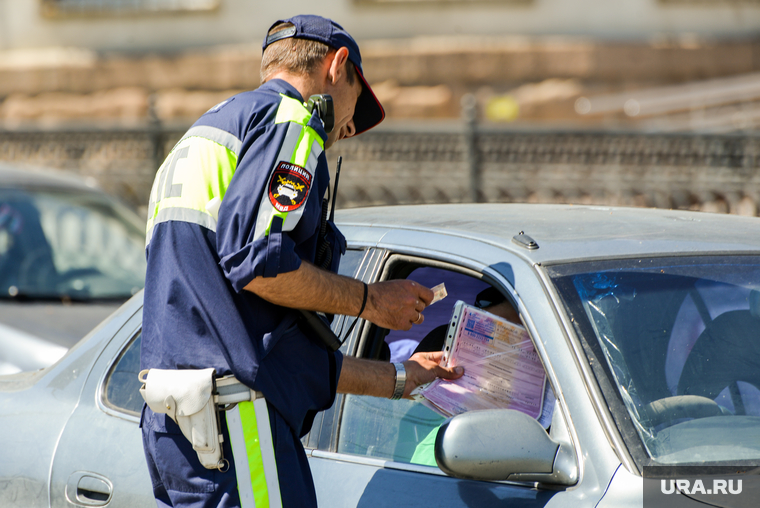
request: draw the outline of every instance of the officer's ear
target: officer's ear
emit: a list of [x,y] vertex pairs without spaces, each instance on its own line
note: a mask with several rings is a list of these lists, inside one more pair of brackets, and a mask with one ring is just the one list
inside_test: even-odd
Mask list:
[[330,60],[328,71],[328,78],[331,84],[334,86],[339,82],[341,78],[345,77],[347,72],[346,66],[348,61],[348,57],[349,53],[347,47],[343,47],[328,54],[326,58]]

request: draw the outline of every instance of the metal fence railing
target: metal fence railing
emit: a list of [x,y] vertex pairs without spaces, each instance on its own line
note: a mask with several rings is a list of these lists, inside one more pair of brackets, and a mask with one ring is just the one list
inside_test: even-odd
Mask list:
[[[562,202],[696,209],[755,215],[760,207],[760,136],[751,133],[717,135],[563,131],[519,131],[491,128],[466,122],[427,130],[395,127],[374,130],[356,138],[342,141],[326,153],[332,169],[339,154],[344,160],[338,196],[338,207],[393,204],[485,201]],[[155,128],[139,129],[104,129],[57,131],[0,131],[0,160],[57,168],[96,178],[104,188],[136,207],[145,206],[155,170],[185,129]]]

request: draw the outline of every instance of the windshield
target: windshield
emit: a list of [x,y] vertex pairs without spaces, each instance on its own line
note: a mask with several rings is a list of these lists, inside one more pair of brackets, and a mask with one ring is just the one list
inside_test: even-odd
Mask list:
[[[580,337],[604,395],[630,449],[637,436],[650,464],[716,464],[760,459],[760,266],[760,258],[744,256],[716,256],[618,260],[557,266],[548,269]],[[632,426],[636,432],[627,432],[626,426]]]
[[69,190],[0,189],[0,298],[55,298],[77,300],[102,299],[126,299],[143,287],[145,274],[144,241],[144,228],[136,216],[104,195],[92,192]]

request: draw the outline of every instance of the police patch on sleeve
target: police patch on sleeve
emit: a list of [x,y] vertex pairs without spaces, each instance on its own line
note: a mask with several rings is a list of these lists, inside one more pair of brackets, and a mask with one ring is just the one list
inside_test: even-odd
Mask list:
[[298,209],[306,200],[311,186],[312,176],[309,171],[300,166],[282,161],[280,161],[274,171],[270,180],[268,193],[270,201],[276,210],[283,212],[289,212]]

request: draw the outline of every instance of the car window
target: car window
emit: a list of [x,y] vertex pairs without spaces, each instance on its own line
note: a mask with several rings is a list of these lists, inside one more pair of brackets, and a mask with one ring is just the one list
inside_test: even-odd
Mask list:
[[140,383],[138,379],[140,368],[140,357],[141,333],[138,333],[129,343],[107,374],[105,382],[104,398],[103,402],[109,408],[139,417],[143,404],[143,399],[139,393]]
[[[348,249],[341,258],[338,271],[338,274],[353,278],[362,278],[361,273],[359,273],[366,264],[365,261],[369,251],[362,249]],[[350,326],[357,320],[353,316],[335,316],[332,322],[331,326],[335,334],[345,343],[347,336],[354,329]],[[346,352],[346,345],[340,349]]]
[[356,275],[358,269],[366,253],[366,250],[352,249],[348,249],[345,254],[341,258],[338,273],[341,275],[352,277]]
[[15,189],[0,189],[0,294],[31,298],[65,298],[75,300],[102,299],[126,299],[143,287],[145,274],[144,227],[136,216],[117,203],[99,194],[79,191],[25,190]]
[[436,466],[432,454],[423,454],[424,441],[434,438],[431,434],[447,419],[416,401],[402,400],[395,401],[376,397],[349,395],[345,397],[338,443],[338,452],[386,459],[404,463],[414,463]]
[[[434,441],[438,428],[447,418],[419,402],[408,400],[395,401],[367,396],[346,395],[344,399],[338,437],[337,452],[379,458],[405,463],[436,466],[433,454]],[[418,265],[398,269],[404,278],[414,280],[429,287],[444,283],[448,294],[446,298],[425,309],[425,322],[407,331],[389,331],[372,327],[356,355],[387,361],[399,362],[407,360],[415,351],[430,351],[441,350],[455,301],[460,300],[473,305],[477,295],[492,286],[476,277],[441,267]],[[547,398],[546,407],[553,406],[554,397]],[[516,312],[510,318],[518,319]]]
[[[613,260],[557,266],[548,269],[576,326],[592,365],[620,426],[632,425],[635,432],[622,432],[629,440],[629,448],[645,450],[637,459],[644,465],[649,460],[666,464],[715,463],[759,459],[760,455],[760,349],[757,339],[760,333],[760,258],[749,256],[695,256],[689,257]],[[638,434],[640,445],[632,440]]]
[[444,300],[428,307],[423,313],[425,320],[421,325],[412,327],[409,331],[391,330],[385,338],[390,355],[388,359],[392,362],[400,362],[408,359],[422,340],[436,328],[448,323],[454,303],[459,300],[472,304],[477,294],[491,285],[487,283],[468,275],[435,267],[422,266],[414,269],[406,278],[417,282],[429,288],[444,282],[448,295]]

